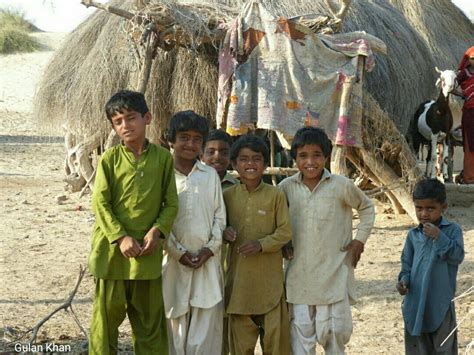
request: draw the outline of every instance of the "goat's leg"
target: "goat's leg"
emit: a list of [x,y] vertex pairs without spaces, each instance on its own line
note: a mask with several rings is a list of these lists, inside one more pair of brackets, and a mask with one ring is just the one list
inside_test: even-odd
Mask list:
[[443,141],[442,160],[441,162],[443,178],[444,183],[450,182],[449,179],[449,170],[448,172],[449,165],[449,161],[450,157],[449,156],[449,150],[448,139],[447,135]]
[[431,141],[430,150],[427,159],[427,164],[426,175],[430,178],[436,178],[436,172],[437,150],[437,145],[438,135],[440,134],[432,134],[431,137]]

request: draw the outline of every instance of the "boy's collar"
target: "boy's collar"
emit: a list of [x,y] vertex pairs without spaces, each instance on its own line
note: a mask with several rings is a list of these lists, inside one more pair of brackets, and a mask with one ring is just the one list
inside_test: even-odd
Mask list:
[[[149,141],[146,137],[143,144],[143,148],[142,153],[146,152],[148,149],[150,145],[150,143]],[[122,146],[129,151],[131,151],[125,144],[123,140],[122,139],[120,143],[121,145]]]
[[[320,182],[327,179],[331,178],[332,174],[325,168],[324,167],[323,173],[321,177]],[[303,183],[303,175],[299,170],[294,176],[296,181],[300,183]]]
[[[150,143],[148,139],[146,137],[143,144],[143,148],[140,154],[140,156],[146,153],[147,153],[148,150],[150,146]],[[121,140],[120,145],[125,151],[130,153],[134,154],[134,153],[130,148],[126,146],[123,140]]]
[[[259,184],[253,191],[252,191],[248,193],[253,193],[258,191],[263,188],[263,187],[265,184],[263,180],[262,178]],[[240,181],[240,186],[242,190],[248,192],[248,190],[245,184]]]

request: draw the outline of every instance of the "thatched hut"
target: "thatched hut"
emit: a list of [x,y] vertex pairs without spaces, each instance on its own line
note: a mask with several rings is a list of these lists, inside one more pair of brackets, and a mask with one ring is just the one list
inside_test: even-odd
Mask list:
[[[386,133],[388,125],[394,131],[396,126],[403,132],[419,103],[435,95],[435,66],[454,69],[465,48],[473,44],[474,26],[449,0],[400,1],[396,0],[359,0],[352,3],[343,23],[342,32],[365,31],[383,40],[388,48],[388,56],[377,55],[375,71],[367,75],[365,109],[366,123],[365,146],[373,152],[379,150],[385,142],[402,147],[398,162],[402,167],[400,175],[407,184],[420,172],[414,172],[414,160],[399,132],[388,139]],[[77,141],[99,132],[101,139],[105,139],[110,129],[103,112],[103,106],[112,93],[122,88],[136,88],[140,73],[139,62],[134,55],[133,23],[122,18],[103,11],[97,11],[68,36],[49,64],[41,81],[36,99],[36,116],[41,125],[57,131],[65,124]],[[150,139],[157,141],[170,116],[178,110],[191,109],[212,119],[215,115],[217,92],[217,44],[208,43],[188,49],[177,47],[167,52],[159,50],[153,63],[146,93],[155,121],[149,132]],[[276,13],[289,17],[313,13],[326,14],[331,13],[325,0],[304,0],[298,1],[276,0],[268,3]],[[182,24],[194,37],[204,30],[210,21],[192,10],[192,5],[203,6],[201,1],[186,1],[191,7]],[[245,0],[209,0],[210,9],[214,9],[213,16],[229,21]],[[133,0],[113,0],[109,5],[133,12],[137,2]],[[163,3],[169,9],[180,4],[180,0],[150,0],[148,7]],[[370,163],[360,157],[352,156],[354,162],[362,165]],[[374,180],[380,172],[373,165],[371,174]],[[174,15],[184,17],[178,10]]]

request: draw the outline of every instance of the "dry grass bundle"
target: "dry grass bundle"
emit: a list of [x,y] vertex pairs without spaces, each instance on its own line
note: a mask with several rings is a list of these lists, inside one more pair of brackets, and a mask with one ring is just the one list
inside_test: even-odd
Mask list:
[[[415,158],[403,135],[400,132],[388,113],[384,111],[371,95],[365,95],[364,100],[363,133],[363,138],[364,148],[378,158],[381,158],[386,164],[390,166],[399,177],[399,185],[404,187],[411,192],[415,184],[422,175],[422,173],[418,166]],[[394,186],[389,187],[394,189]]]
[[[99,130],[107,132],[109,128],[103,112],[103,106],[112,93],[121,88],[136,88],[138,68],[133,48],[130,44],[130,25],[123,19],[102,11],[97,11],[69,36],[57,52],[46,70],[39,87],[36,103],[36,116],[40,125],[58,133],[62,124],[66,123],[79,136],[88,135]],[[391,5],[388,0],[375,2],[367,0],[353,1],[345,21],[343,31],[364,30],[382,39],[389,47],[389,55],[385,57],[378,56],[375,71],[367,75],[367,91],[372,94],[381,107],[390,114],[398,128],[406,128],[417,104],[433,94],[435,77],[433,71],[436,63],[423,36],[414,29],[402,14]],[[217,48],[209,44],[187,50],[176,48],[166,53],[160,50],[153,65],[146,96],[155,117],[150,133],[155,141],[171,115],[178,110],[192,109],[213,119],[217,97]],[[204,33],[203,24],[208,24],[218,18],[223,19],[242,5],[243,1],[223,0],[208,1],[209,5],[197,0],[183,2],[170,0],[163,2],[152,0],[148,6],[157,14],[165,8],[167,13],[174,14],[181,27],[197,38]],[[268,3],[272,10],[286,17],[312,13],[329,14],[324,0],[302,0],[298,1],[276,0]],[[470,21],[453,10],[442,15],[440,9],[440,16],[457,16],[441,23],[440,32],[450,32],[449,22],[463,22]],[[109,4],[133,12],[134,0],[113,0]],[[460,48],[469,45],[465,32],[459,42]],[[454,61],[449,55],[443,59],[446,63]],[[446,0],[442,7],[455,7]],[[196,5],[196,14],[188,12]]]

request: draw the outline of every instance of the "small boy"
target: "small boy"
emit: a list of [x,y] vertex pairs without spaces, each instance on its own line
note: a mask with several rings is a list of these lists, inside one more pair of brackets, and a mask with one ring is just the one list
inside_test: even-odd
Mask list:
[[136,354],[167,354],[167,336],[163,306],[161,273],[162,255],[161,240],[169,234],[178,209],[178,205],[172,157],[168,151],[149,142],[145,137],[146,126],[151,122],[152,117],[142,93],[123,90],[113,95],[107,103],[105,109],[107,117],[122,142],[106,151],[98,164],[92,199],[92,205],[96,218],[89,261],[89,267],[96,280],[96,287],[91,326],[89,354],[117,354],[118,328],[127,313],[133,330],[133,346]]
[[[291,346],[293,355],[308,354],[315,354],[316,342],[322,345],[327,354],[343,354],[352,333],[352,320],[350,304],[355,300],[354,270],[359,260],[375,219],[374,207],[370,199],[346,177],[331,174],[324,166],[331,153],[331,143],[324,131],[318,128],[306,127],[297,131],[291,146],[291,154],[299,170],[297,174],[282,181],[279,185],[287,197],[293,230],[293,242],[284,248],[284,254],[289,260],[286,272],[286,288],[291,320]],[[352,209],[357,209],[360,219],[355,239],[352,234]]]
[[403,302],[402,311],[405,323],[405,350],[407,355],[457,354],[457,336],[456,331],[448,338],[456,326],[455,307],[452,301],[455,295],[458,266],[463,260],[464,255],[462,230],[458,224],[449,221],[442,216],[447,207],[445,186],[439,181],[435,179],[426,179],[418,182],[415,186],[413,193],[413,198],[416,214],[420,224],[409,231],[401,257],[401,271],[398,278],[397,289],[400,294],[405,296]]
[[224,192],[230,227],[224,233],[224,238],[231,243],[229,265],[226,275],[226,311],[229,316],[229,342],[231,354],[253,354],[259,335],[264,354],[290,354],[289,337],[289,321],[285,299],[281,249],[291,238],[291,229],[286,198],[279,189],[262,182],[263,173],[269,161],[269,151],[263,140],[257,136],[247,135],[238,139],[231,148],[231,159],[233,167],[239,173],[241,184],[231,187]]
[[[213,167],[220,177],[221,185],[223,191],[232,186],[239,183],[240,181],[226,171],[230,164],[230,149],[232,145],[232,140],[229,134],[222,130],[216,129],[209,132],[201,160],[206,164]],[[228,319],[227,315],[224,315],[223,326],[223,337],[222,354],[225,355],[229,354],[228,335]],[[227,269],[227,243],[223,243],[222,248],[221,263],[224,273]]]
[[222,191],[240,182],[238,180],[226,171],[230,164],[230,149],[232,145],[231,137],[223,130],[216,129],[209,132],[201,160],[206,164],[214,168],[218,174],[221,182]]
[[175,174],[179,200],[179,211],[165,247],[168,254],[163,267],[163,286],[165,310],[168,321],[170,354],[220,354],[222,345],[223,299],[223,281],[220,256],[226,214],[219,177],[214,168],[205,165],[198,160],[208,133],[208,121],[192,111],[183,111],[175,114],[170,120],[168,140],[174,151]]

